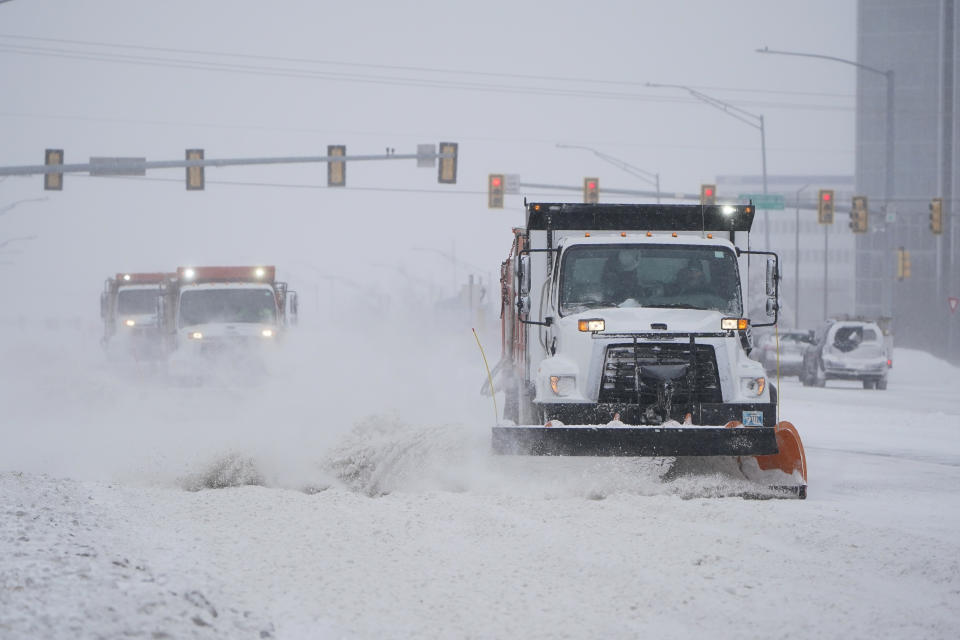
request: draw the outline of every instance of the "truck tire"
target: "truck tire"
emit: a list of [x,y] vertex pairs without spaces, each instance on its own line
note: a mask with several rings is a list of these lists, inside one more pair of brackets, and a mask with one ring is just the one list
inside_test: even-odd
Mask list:
[[877,382],[871,379],[863,379],[862,382],[863,389],[867,390],[871,389],[876,388]]
[[886,390],[887,388],[887,378],[883,377],[876,382],[876,384],[875,388],[878,390]]

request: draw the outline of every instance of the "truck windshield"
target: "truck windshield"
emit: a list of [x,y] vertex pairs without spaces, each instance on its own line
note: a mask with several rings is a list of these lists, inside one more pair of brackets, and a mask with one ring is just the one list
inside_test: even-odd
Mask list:
[[157,314],[157,300],[159,293],[159,288],[151,288],[149,289],[134,289],[120,290],[118,294],[117,303],[117,311],[118,315],[136,315]]
[[179,314],[181,327],[200,324],[224,322],[233,323],[275,323],[276,307],[273,291],[266,289],[200,289],[184,291],[180,298]]
[[648,307],[716,310],[732,316],[741,316],[742,308],[737,260],[733,252],[722,247],[683,245],[598,245],[572,247],[565,252],[560,277],[560,314],[566,315],[591,309],[607,307]]

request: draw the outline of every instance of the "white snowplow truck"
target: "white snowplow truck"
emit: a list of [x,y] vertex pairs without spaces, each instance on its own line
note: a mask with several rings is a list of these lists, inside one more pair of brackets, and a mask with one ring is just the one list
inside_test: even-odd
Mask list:
[[[492,446],[496,454],[585,456],[732,456],[745,477],[785,495],[806,497],[806,464],[800,436],[791,423],[778,421],[775,388],[769,384],[761,364],[749,358],[751,327],[776,324],[778,307],[778,259],[774,253],[746,250],[755,210],[752,205],[526,204],[526,228],[515,228],[512,248],[501,269],[502,309],[502,356],[491,379],[494,388],[505,392],[503,420],[492,431]],[[764,321],[753,324],[745,315],[749,267],[765,271]]]
[[162,358],[163,352],[158,317],[158,300],[162,282],[174,275],[166,273],[132,273],[119,273],[106,280],[100,299],[100,309],[104,327],[102,344],[110,358],[131,358],[138,361],[150,361]]
[[166,345],[168,372],[175,377],[201,377],[210,371],[211,366],[222,365],[221,371],[229,371],[234,365],[247,363],[259,366],[262,356],[280,339],[287,326],[297,323],[297,292],[289,291],[286,283],[276,281],[274,266],[205,266],[201,267],[179,267],[174,277],[165,281],[160,300],[161,325]]

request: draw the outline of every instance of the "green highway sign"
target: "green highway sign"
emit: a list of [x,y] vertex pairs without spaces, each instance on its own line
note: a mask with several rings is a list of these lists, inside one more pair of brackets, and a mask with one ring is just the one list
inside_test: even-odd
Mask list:
[[755,207],[758,209],[783,210],[785,207],[785,200],[783,195],[777,194],[746,193],[738,195],[738,199],[744,201],[752,201]]

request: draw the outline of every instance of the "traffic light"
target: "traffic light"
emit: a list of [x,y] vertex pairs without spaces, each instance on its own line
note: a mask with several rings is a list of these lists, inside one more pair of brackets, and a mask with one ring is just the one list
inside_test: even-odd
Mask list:
[[849,226],[854,233],[865,233],[869,230],[868,215],[868,200],[866,196],[854,196],[852,200],[852,205],[850,213],[850,221]]
[[[186,190],[204,190],[205,186],[205,174],[203,166],[186,167]],[[185,157],[187,161],[196,160],[204,160],[204,149],[187,149],[185,153]]]
[[897,279],[902,280],[910,278],[911,274],[911,261],[909,251],[901,247],[897,249]]
[[591,204],[597,204],[599,201],[599,193],[598,178],[585,178],[584,181],[583,191],[584,197],[584,203]]
[[821,189],[818,193],[818,224],[833,224],[834,218],[834,191],[830,189]]
[[[48,173],[44,175],[44,190],[63,190],[63,173]],[[49,166],[56,165],[62,165],[64,162],[64,151],[61,149],[45,149],[45,165]]]
[[701,184],[700,191],[700,201],[701,205],[716,205],[716,184]]
[[488,208],[495,209],[500,209],[504,208],[504,174],[489,174],[488,179]]
[[930,220],[929,224],[932,233],[936,235],[942,234],[943,228],[943,212],[942,207],[943,203],[942,198],[935,198],[929,203],[930,215],[929,213]]
[[459,144],[450,142],[441,142],[439,145],[439,154],[454,154],[450,158],[441,158],[439,163],[438,182],[442,184],[456,184],[458,145]]
[[[328,170],[327,175],[327,187],[345,187],[345,161],[339,160],[328,160],[327,165]],[[327,154],[328,158],[333,157],[344,157],[346,153],[345,145],[328,145]]]

